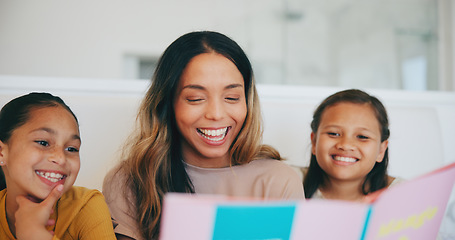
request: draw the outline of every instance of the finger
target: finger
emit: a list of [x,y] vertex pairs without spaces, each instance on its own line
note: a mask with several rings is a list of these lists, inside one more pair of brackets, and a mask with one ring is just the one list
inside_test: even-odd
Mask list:
[[51,226],[55,224],[55,219],[49,219],[46,224],[46,226]]
[[25,197],[20,195],[16,197],[16,201],[19,206],[20,206],[28,202],[29,200]]
[[52,208],[58,199],[61,197],[63,189],[63,185],[60,184],[55,187],[41,204],[41,205],[46,206],[50,209],[52,209]]

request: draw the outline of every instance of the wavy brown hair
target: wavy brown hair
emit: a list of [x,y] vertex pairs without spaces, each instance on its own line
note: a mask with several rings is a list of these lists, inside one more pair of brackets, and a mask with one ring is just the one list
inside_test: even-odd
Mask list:
[[181,75],[187,64],[192,58],[200,54],[214,52],[222,55],[234,63],[244,79],[247,113],[242,129],[230,147],[231,165],[238,165],[247,163],[258,158],[266,158],[281,159],[279,153],[270,146],[262,145],[262,122],[258,96],[253,77],[252,67],[246,55],[239,45],[228,37],[220,33],[208,31],[199,31],[185,34],[173,42],[164,52],[160,58],[149,88],[141,104],[137,118],[136,129],[125,146],[123,160],[116,169],[127,175],[127,179],[124,190],[133,194],[136,212],[138,225],[142,236],[146,239],[158,239],[162,207],[162,202],[165,192],[179,192],[194,193],[194,188],[183,166],[181,147],[178,139],[180,135],[176,125],[173,106],[173,101]]

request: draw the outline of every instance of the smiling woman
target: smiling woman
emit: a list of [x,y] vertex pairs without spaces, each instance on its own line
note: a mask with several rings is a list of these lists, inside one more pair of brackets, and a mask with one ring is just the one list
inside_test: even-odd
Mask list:
[[159,61],[150,87],[139,109],[137,130],[132,136],[123,157],[123,161],[106,176],[103,188],[112,216],[118,224],[115,231],[119,239],[158,239],[159,233],[163,196],[169,192],[179,192],[203,194],[216,194],[267,199],[303,199],[303,187],[297,172],[281,161],[279,153],[270,146],[262,145],[262,123],[257,92],[254,82],[251,64],[243,51],[233,40],[222,34],[215,32],[202,31],[185,34],[172,43],[165,51]]
[[177,90],[176,98],[174,101],[174,108],[177,127],[182,136],[181,142],[183,158],[185,162],[193,165],[204,167],[225,167],[230,166],[229,148],[242,128],[247,112],[243,77],[232,62],[222,55],[215,53],[205,53],[196,56],[188,63],[181,77]]

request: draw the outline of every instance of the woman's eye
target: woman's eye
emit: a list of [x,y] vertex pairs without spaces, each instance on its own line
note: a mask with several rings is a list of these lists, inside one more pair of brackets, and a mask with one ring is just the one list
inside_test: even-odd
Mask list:
[[228,101],[232,102],[236,102],[239,101],[240,98],[238,97],[226,97],[225,99]]
[[37,140],[39,141],[34,141],[40,145],[45,146],[45,147],[49,146],[49,143],[47,141],[41,140]]
[[192,99],[187,99],[187,101],[191,103],[195,103],[199,102],[203,100],[202,98],[196,98]]
[[79,149],[78,149],[74,147],[70,147],[66,148],[67,151],[72,152],[79,152]]

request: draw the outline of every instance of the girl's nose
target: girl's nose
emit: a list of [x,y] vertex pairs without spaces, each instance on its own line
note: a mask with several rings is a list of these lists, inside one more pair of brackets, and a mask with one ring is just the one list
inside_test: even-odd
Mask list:
[[348,151],[353,150],[354,148],[353,140],[348,137],[341,137],[337,143],[336,146],[336,148],[341,150]]
[[55,148],[54,148],[52,152],[48,158],[48,161],[58,164],[61,164],[65,162],[66,160],[65,154],[63,149]]

